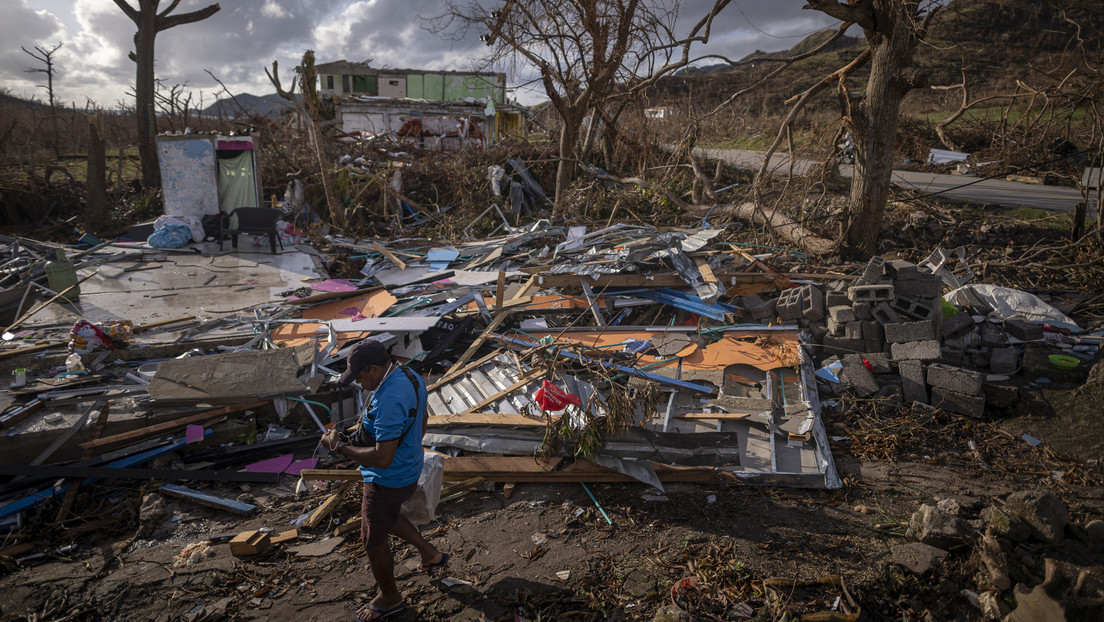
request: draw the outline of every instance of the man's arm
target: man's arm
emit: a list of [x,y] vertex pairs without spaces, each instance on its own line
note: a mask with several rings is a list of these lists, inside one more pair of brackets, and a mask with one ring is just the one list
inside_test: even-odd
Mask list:
[[[400,438],[387,441],[378,442],[372,447],[359,447],[351,445],[343,445],[337,453],[354,461],[362,466],[386,469],[390,467],[399,443]],[[333,451],[339,446],[340,440],[335,429],[322,436],[322,446],[329,450]]]

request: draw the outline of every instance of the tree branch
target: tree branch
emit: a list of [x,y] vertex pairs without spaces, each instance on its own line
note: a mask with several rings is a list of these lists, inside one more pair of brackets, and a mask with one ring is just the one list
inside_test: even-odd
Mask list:
[[137,24],[139,20],[139,12],[135,9],[125,0],[113,0],[116,5],[134,22]]
[[187,13],[167,16],[158,15],[156,22],[155,30],[159,32],[174,27],[203,20],[220,11],[220,5],[216,3],[200,10]]

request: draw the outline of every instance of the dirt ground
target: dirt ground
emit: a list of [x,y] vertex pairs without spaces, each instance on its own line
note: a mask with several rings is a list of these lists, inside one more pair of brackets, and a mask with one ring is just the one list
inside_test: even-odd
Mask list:
[[[735,484],[670,484],[663,493],[639,484],[593,484],[589,487],[612,522],[610,526],[580,484],[518,484],[507,499],[501,485],[440,504],[436,520],[423,528],[431,542],[452,556],[447,567],[427,575],[415,571],[420,558],[411,546],[396,545],[396,570],[409,607],[396,620],[651,620],[662,607],[675,604],[699,620],[743,619],[774,620],[830,610],[838,597],[851,598],[866,620],[983,620],[961,591],[974,590],[977,568],[968,551],[958,551],[921,577],[896,566],[891,548],[905,542],[906,523],[921,504],[954,497],[963,508],[980,508],[1017,489],[1042,488],[1056,492],[1070,508],[1072,525],[1104,517],[1104,489],[1100,485],[1098,457],[1068,457],[1014,438],[999,428],[1037,425],[1023,418],[989,424],[947,415],[918,420],[916,414],[851,411],[843,415],[825,414],[844,488],[830,491],[754,487]],[[101,521],[118,526],[106,538],[93,521],[76,550],[18,567],[10,563],[0,581],[1,620],[197,621],[202,620],[351,620],[354,609],[374,591],[357,533],[317,557],[295,555],[291,549],[314,541],[330,549],[322,528],[302,531],[300,541],[277,545],[258,557],[235,558],[223,542],[191,555],[181,555],[189,545],[202,545],[215,535],[267,527],[278,533],[325,498],[327,485],[297,496],[290,480],[278,486],[217,485],[209,491],[225,496],[252,495],[261,509],[248,519],[170,499],[152,537],[136,537],[139,493],[125,488],[100,488]],[[1075,540],[1062,545],[1025,546],[1014,566],[1013,580],[1033,584],[1042,581],[1042,557],[1071,557],[1100,577],[1104,556],[1087,554]],[[343,522],[359,512],[359,495],[350,492],[332,519]],[[966,449],[969,439],[980,446],[976,455]],[[839,574],[842,583],[815,582]],[[894,459],[877,457],[891,448]],[[773,579],[809,581],[802,585]],[[82,495],[82,505],[97,501]]]

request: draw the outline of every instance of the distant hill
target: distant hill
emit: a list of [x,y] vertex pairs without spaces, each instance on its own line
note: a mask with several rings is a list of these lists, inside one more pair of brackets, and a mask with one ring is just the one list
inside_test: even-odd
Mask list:
[[220,99],[203,109],[202,114],[210,116],[218,116],[221,111],[222,116],[232,118],[243,114],[265,116],[278,115],[291,109],[289,103],[275,93],[261,96],[246,93],[237,95],[232,99],[228,98]]

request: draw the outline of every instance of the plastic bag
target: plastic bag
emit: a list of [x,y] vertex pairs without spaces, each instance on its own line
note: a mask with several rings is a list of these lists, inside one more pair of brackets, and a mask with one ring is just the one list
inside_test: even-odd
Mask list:
[[419,477],[417,489],[409,499],[402,505],[401,512],[410,522],[417,526],[427,524],[433,520],[440,499],[444,468],[444,455],[436,453],[429,452],[424,454],[422,471]]
[[581,404],[581,400],[578,396],[566,392],[547,380],[544,380],[540,389],[536,391],[534,398],[538,405],[545,411],[554,412],[562,410],[570,404],[578,406]]
[[154,231],[147,240],[148,245],[155,248],[180,248],[188,244],[192,239],[192,234],[191,230],[188,226],[175,224],[168,224]]
[[70,333],[70,340],[68,346],[68,353],[83,354],[102,350],[123,348],[134,340],[133,323],[129,320],[119,320],[106,322],[99,324],[93,324],[84,320],[76,322]]

